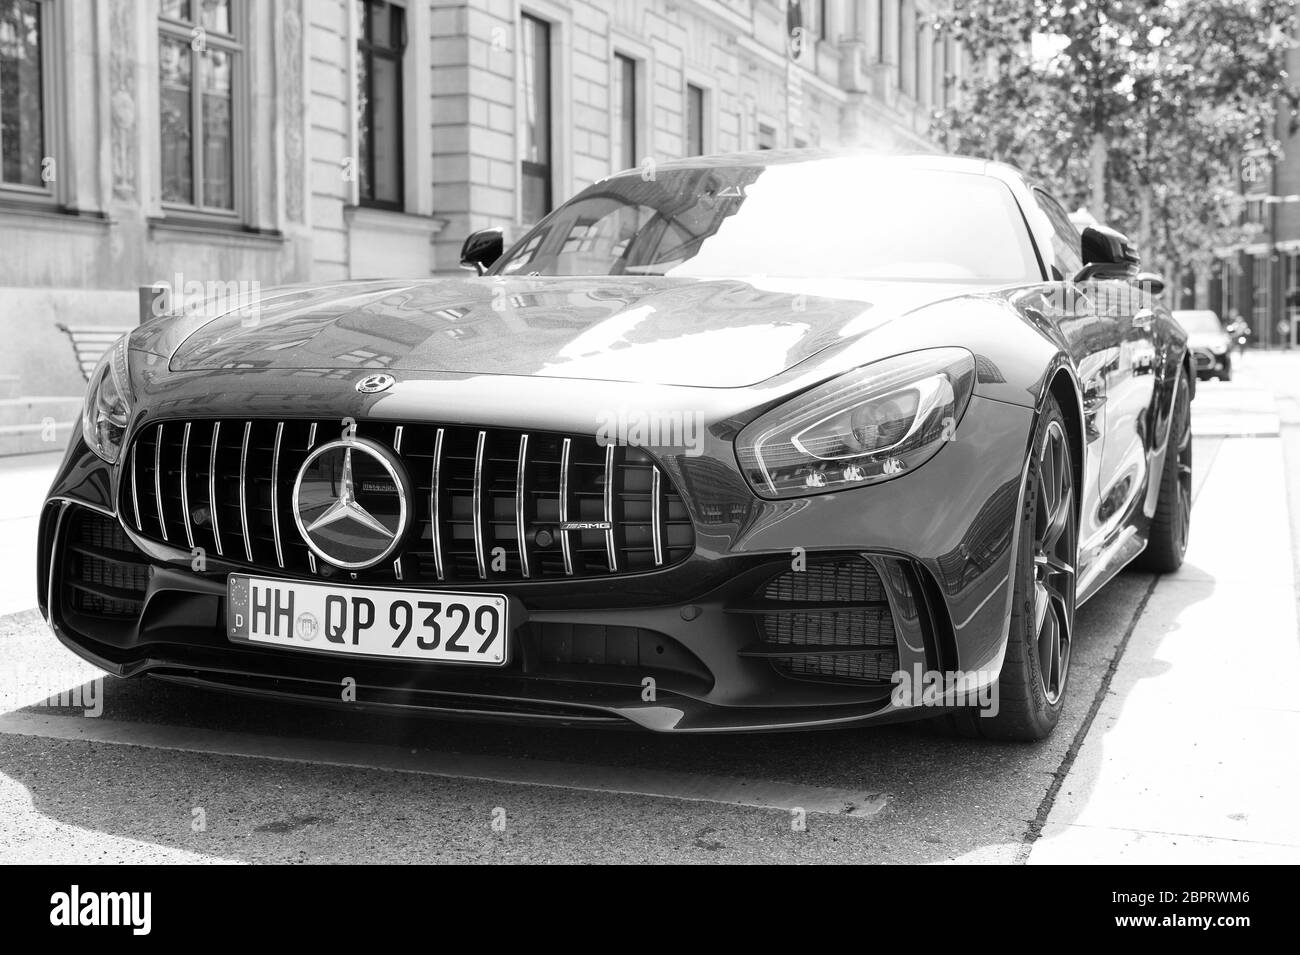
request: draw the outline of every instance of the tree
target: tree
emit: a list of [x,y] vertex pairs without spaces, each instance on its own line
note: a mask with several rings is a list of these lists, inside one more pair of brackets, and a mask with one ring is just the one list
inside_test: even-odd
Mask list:
[[1210,266],[1216,250],[1243,242],[1261,227],[1241,225],[1240,167],[1245,156],[1279,156],[1279,115],[1294,129],[1297,99],[1286,70],[1295,0],[958,0],[937,25],[950,31],[965,52],[969,66],[959,103],[935,114],[934,135],[951,151],[1010,162],[1050,187],[1068,206],[1083,205],[1098,219],[1133,236],[1146,263],[1172,278]]

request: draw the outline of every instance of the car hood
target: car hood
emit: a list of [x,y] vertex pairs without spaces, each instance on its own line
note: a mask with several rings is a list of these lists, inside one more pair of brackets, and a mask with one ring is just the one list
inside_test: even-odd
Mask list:
[[250,306],[210,319],[180,318],[139,347],[156,350],[170,339],[170,367],[176,371],[234,368],[283,369],[353,369],[537,376],[710,387],[737,387],[764,381],[843,343],[867,334],[922,305],[973,290],[946,283],[763,279],[697,279],[656,277],[508,278],[485,277],[404,282],[364,282],[284,290],[264,295]]
[[1226,332],[1193,332],[1188,334],[1188,343],[1190,348],[1201,348],[1222,351],[1227,350],[1231,343],[1231,339]]

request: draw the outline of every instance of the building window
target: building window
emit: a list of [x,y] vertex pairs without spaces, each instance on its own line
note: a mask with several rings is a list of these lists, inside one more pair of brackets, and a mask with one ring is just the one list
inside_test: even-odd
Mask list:
[[1257,197],[1247,197],[1245,207],[1245,218],[1246,224],[1262,225],[1266,223],[1266,207],[1263,198]]
[[934,31],[932,39],[930,53],[931,76],[930,83],[930,105],[936,108],[940,108],[945,105],[944,98],[944,51],[945,37],[941,31]]
[[553,140],[551,109],[551,25],[529,14],[522,17],[523,93],[525,128],[522,168],[522,214],[525,222],[537,222],[552,209],[552,162]]
[[819,0],[817,7],[817,33],[819,41],[829,41],[829,0]]
[[928,45],[927,28],[917,21],[914,25],[912,40],[913,44],[912,65],[914,74],[912,84],[913,95],[919,101],[924,101],[924,83],[925,79],[924,60],[924,53]]
[[703,155],[705,151],[705,119],[706,93],[704,89],[693,84],[686,84],[686,116],[687,120],[686,155],[691,156]]
[[354,9],[357,20],[357,162],[358,198],[361,205],[400,210],[404,205],[404,166],[402,77],[406,35],[405,11],[402,6],[380,0],[356,0]]
[[945,34],[942,38],[942,81],[940,97],[941,105],[946,109],[952,100],[951,86],[956,82],[952,72],[952,64],[951,57],[954,40]]
[[613,139],[612,150],[615,168],[621,170],[636,166],[639,145],[637,141],[637,61],[623,54],[615,54],[613,76],[614,84],[613,97],[615,112],[613,126]]
[[766,124],[759,124],[758,128],[757,147],[760,150],[767,150],[774,149],[776,145],[776,135],[775,128]]
[[42,56],[46,26],[42,0],[0,0],[0,184],[45,189],[46,110]]
[[159,27],[161,172],[163,202],[184,205],[207,211],[230,212],[236,208],[236,131],[234,121],[236,82],[244,48],[235,34],[234,0],[161,0]]
[[877,63],[887,63],[887,25],[886,6],[891,0],[876,0],[877,21],[876,26],[876,54]]

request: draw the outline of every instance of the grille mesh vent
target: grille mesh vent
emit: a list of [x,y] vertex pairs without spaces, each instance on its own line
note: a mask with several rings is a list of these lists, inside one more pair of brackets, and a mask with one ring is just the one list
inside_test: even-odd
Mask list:
[[802,571],[787,571],[767,582],[759,596],[766,602],[791,604],[790,608],[757,615],[757,625],[763,645],[773,650],[788,646],[811,650],[844,649],[844,653],[807,652],[797,655],[772,657],[773,666],[784,675],[806,679],[860,682],[888,682],[899,667],[895,628],[882,582],[872,564],[857,556],[812,562]]
[[74,508],[67,538],[67,562],[64,575],[69,604],[74,611],[94,616],[118,618],[135,618],[141,611],[149,577],[148,563],[115,520],[82,508]]

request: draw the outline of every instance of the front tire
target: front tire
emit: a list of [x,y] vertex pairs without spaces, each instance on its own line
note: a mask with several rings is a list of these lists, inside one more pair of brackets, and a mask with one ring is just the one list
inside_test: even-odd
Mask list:
[[1050,396],[1037,423],[1021,508],[1012,607],[1006,653],[996,688],[997,713],[990,717],[972,708],[950,715],[951,725],[961,735],[994,739],[1031,741],[1045,739],[1055,727],[1062,712],[1068,678],[1075,615],[1078,517],[1076,480],[1066,422],[1057,402]]
[[1175,393],[1168,444],[1160,479],[1161,483],[1156,511],[1151,523],[1146,548],[1133,563],[1136,568],[1156,573],[1173,573],[1181,567],[1185,554],[1190,526],[1192,479],[1192,439],[1190,419],[1190,390],[1186,377],[1180,376]]

